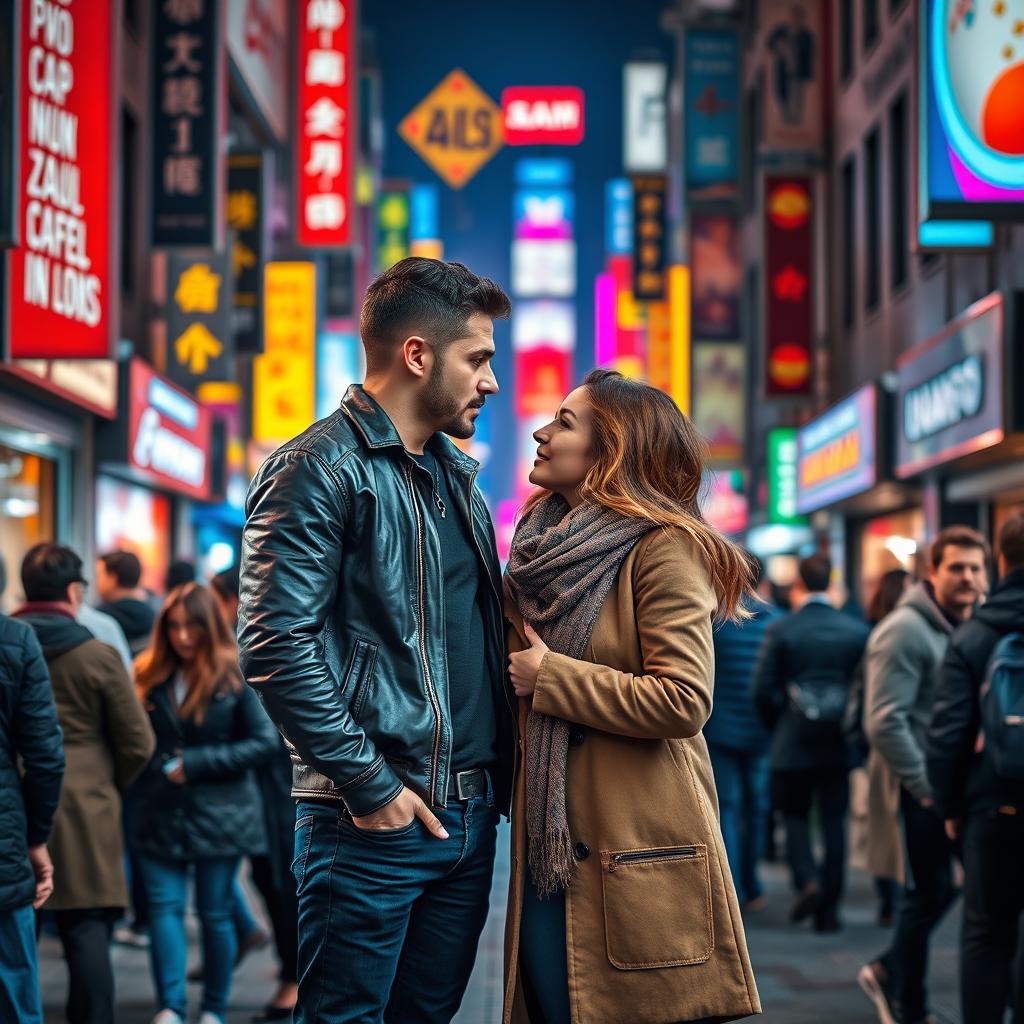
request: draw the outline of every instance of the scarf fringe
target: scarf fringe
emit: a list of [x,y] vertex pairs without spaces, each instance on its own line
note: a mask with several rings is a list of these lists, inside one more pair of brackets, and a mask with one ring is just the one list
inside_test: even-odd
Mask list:
[[576,868],[576,862],[570,836],[567,830],[549,828],[542,835],[530,836],[528,842],[528,859],[531,876],[539,898],[543,900],[570,885]]

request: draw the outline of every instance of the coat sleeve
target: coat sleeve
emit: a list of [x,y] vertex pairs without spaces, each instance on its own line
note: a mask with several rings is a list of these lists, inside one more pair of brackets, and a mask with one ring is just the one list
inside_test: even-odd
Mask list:
[[242,550],[238,636],[240,664],[246,681],[256,690],[273,722],[294,746],[303,762],[332,780],[352,815],[365,816],[388,804],[403,788],[400,780],[351,714],[324,654],[323,633],[340,585],[344,530],[349,501],[336,474],[311,452],[288,451],[271,458],[262,468],[250,490]]
[[235,738],[230,742],[204,745],[185,749],[183,753],[183,766],[186,782],[203,782],[234,776],[265,763],[277,752],[279,741],[276,731],[254,692],[247,687],[243,687],[235,708]]
[[783,646],[781,632],[783,624],[786,620],[780,619],[768,625],[755,665],[753,677],[753,700],[758,716],[767,729],[773,730],[786,706],[785,678],[783,659]]
[[932,793],[926,770],[925,755],[913,733],[911,717],[921,683],[922,666],[928,662],[920,635],[906,618],[918,614],[910,609],[897,609],[874,630],[869,641],[865,658],[865,730],[869,741],[907,790],[918,800],[931,799]]
[[[963,815],[967,779],[980,726],[979,694],[982,681],[972,669],[956,633],[947,648],[937,676],[932,715],[926,741],[928,777],[934,791],[935,801],[945,817],[957,818]],[[970,629],[974,624],[969,623],[961,629]]]
[[714,666],[711,620],[717,606],[706,568],[689,543],[676,531],[658,531],[646,545],[635,570],[636,621],[643,661],[643,674],[635,674],[549,652],[543,658],[533,698],[533,710],[604,731],[636,738],[692,737],[700,731],[711,712]]
[[152,756],[155,748],[155,738],[149,716],[138,699],[134,685],[116,651],[106,643],[95,641],[98,686],[103,700],[103,712],[106,729],[114,755],[115,775],[118,786],[122,788],[130,784],[140,775]]
[[23,771],[21,785],[27,824],[27,846],[34,847],[46,842],[59,801],[65,763],[62,732],[57,714],[48,670],[35,634],[25,627],[23,645],[18,659],[21,669],[21,683],[15,699],[11,724],[12,748],[22,761]]

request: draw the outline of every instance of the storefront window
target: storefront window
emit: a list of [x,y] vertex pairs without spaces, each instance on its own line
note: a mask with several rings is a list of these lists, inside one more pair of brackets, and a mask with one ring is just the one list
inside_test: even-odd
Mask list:
[[925,527],[924,513],[920,508],[868,520],[864,525],[861,540],[861,573],[859,594],[862,607],[867,607],[881,577],[887,572],[894,569],[904,569],[914,575],[918,575],[919,553],[923,551]]
[[38,542],[54,540],[55,534],[56,492],[56,464],[52,460],[0,444],[0,553],[7,571],[8,583],[6,594],[0,598],[0,607],[8,610],[21,601],[21,588],[18,579],[21,561],[28,550]]
[[121,482],[109,477],[99,476],[96,485],[96,550],[98,555],[115,550],[126,550],[137,554],[142,565],[142,586],[153,594],[162,595],[171,552],[171,503],[168,497],[141,487]]

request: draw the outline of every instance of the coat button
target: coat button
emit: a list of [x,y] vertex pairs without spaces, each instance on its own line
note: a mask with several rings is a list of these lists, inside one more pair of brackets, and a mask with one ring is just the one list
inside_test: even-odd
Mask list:
[[573,728],[570,732],[569,741],[572,746],[581,746],[585,740],[585,734],[583,730],[579,728]]
[[578,842],[575,847],[575,855],[578,860],[584,860],[588,858],[590,854],[590,849],[584,842]]

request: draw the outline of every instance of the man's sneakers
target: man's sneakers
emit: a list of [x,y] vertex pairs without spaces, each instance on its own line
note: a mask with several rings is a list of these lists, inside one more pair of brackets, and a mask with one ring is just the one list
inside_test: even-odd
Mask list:
[[112,937],[114,942],[121,945],[139,949],[148,949],[150,945],[150,937],[146,931],[138,930],[125,922],[114,927]]
[[894,1008],[893,995],[889,978],[887,973],[879,963],[869,963],[861,968],[857,976],[859,986],[874,1004],[880,1024],[902,1024]]
[[820,892],[817,885],[812,882],[801,889],[791,910],[790,919],[792,923],[799,923],[813,916],[818,910],[820,903]]
[[174,1011],[169,1009],[161,1009],[152,1020],[150,1024],[185,1024],[184,1019]]

